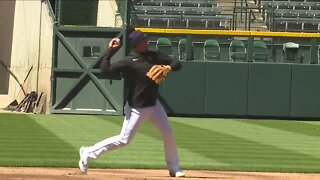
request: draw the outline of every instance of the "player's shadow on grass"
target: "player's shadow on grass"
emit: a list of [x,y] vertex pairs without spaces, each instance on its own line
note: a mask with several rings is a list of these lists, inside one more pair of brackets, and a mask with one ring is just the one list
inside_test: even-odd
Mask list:
[[[296,152],[288,149],[284,149],[245,139],[235,136],[197,127],[183,123],[184,122],[171,121],[178,147],[198,154],[212,160],[212,164],[211,167],[188,167],[186,168],[199,169],[233,170],[262,171],[283,171],[312,172],[319,171],[320,163],[320,159],[312,156]],[[151,123],[148,123],[142,127],[138,132],[158,140],[163,140],[159,133],[155,128],[151,128]],[[190,159],[183,159],[184,162],[192,162],[194,161],[191,156]],[[120,121],[109,121],[115,123],[121,126],[122,122]],[[214,164],[218,161],[223,164]]]

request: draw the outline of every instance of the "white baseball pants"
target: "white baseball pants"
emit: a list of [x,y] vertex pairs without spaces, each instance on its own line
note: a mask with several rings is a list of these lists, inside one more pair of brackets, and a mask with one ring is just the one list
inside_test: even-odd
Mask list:
[[97,159],[102,153],[106,152],[128,145],[131,141],[144,119],[149,119],[152,124],[161,132],[163,138],[164,144],[166,162],[168,167],[169,171],[175,172],[180,171],[178,156],[175,142],[171,125],[170,124],[167,115],[159,101],[157,101],[156,105],[151,107],[141,108],[132,108],[127,104],[125,107],[125,116],[121,132],[119,135],[108,138],[99,142],[92,146],[86,148],[85,153],[88,160],[93,159]]

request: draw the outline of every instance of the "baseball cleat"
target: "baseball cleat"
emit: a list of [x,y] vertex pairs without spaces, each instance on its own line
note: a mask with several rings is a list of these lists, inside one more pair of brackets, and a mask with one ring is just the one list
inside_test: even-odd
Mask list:
[[178,172],[171,172],[169,173],[171,177],[185,177],[185,173],[181,171],[176,171]]
[[85,148],[86,147],[81,147],[79,151],[80,158],[79,163],[79,167],[80,171],[84,174],[86,174],[88,169],[88,165],[86,162],[85,164],[83,160],[84,156],[83,158],[83,152]]

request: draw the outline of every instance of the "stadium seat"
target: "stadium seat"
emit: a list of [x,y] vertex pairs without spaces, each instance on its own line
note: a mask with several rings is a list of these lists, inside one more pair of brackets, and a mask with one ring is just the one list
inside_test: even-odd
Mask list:
[[229,50],[229,55],[230,61],[239,62],[245,62],[246,60],[246,48],[244,44],[241,40],[233,40],[230,45]]
[[283,44],[283,62],[286,63],[302,63],[303,59],[300,55],[299,57],[299,44],[291,42],[288,42]]
[[305,0],[297,1],[288,1],[283,0],[279,1],[268,1],[261,1],[261,7],[265,9],[265,18],[266,22],[270,21],[274,21],[275,25],[275,29],[273,30],[280,31],[296,31],[301,32],[299,31],[310,32],[320,32],[320,1],[310,1]]
[[[166,27],[179,28],[186,27],[184,28],[209,29],[226,29],[226,25],[222,26],[231,18],[229,18],[223,15],[223,10],[219,5],[218,7],[219,0],[133,0],[132,8],[130,17],[132,25],[138,27]],[[222,25],[219,24],[222,22]]]
[[209,39],[204,42],[204,46],[203,50],[204,58],[205,61],[220,61],[220,46],[217,40],[211,39]]
[[253,46],[253,62],[267,62],[268,60],[268,51],[266,43],[264,41],[258,40],[260,41],[254,41]]
[[156,43],[156,49],[157,51],[168,55],[172,55],[173,51],[172,49],[172,45],[171,41],[167,38],[159,38]]
[[183,39],[180,39],[178,45],[178,54],[179,60],[186,60],[186,49],[187,41],[184,37]]

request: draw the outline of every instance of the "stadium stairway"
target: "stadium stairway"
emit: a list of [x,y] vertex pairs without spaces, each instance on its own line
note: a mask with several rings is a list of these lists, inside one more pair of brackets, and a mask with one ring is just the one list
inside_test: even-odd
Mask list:
[[[260,31],[269,31],[262,17],[262,13],[258,11],[258,9],[254,10],[253,9],[253,14],[255,17],[255,19],[252,19],[251,22],[251,30]],[[233,16],[234,6],[241,7],[241,1],[239,0],[237,0],[235,4],[235,0],[220,0],[219,6],[222,8],[225,16],[229,16],[232,20]],[[254,1],[252,0],[248,0],[248,7],[253,8],[258,8],[258,7]],[[245,28],[240,26],[240,27],[237,28],[237,30],[245,30]],[[240,22],[240,16],[237,16],[237,22]],[[242,6],[245,7],[246,7],[245,0],[244,0]]]
[[252,8],[258,8],[253,10],[253,15],[254,13],[255,18],[252,22],[252,26],[255,27],[255,30],[260,31],[269,31],[269,30],[263,19],[263,14],[257,9],[259,8],[257,4],[253,0],[249,0],[248,2],[248,6]]

